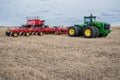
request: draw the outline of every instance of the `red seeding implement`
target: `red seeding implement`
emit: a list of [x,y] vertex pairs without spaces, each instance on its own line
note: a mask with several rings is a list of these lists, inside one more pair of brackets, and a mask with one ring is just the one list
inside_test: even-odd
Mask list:
[[28,36],[33,35],[38,35],[42,36],[44,34],[56,34],[56,35],[60,34],[58,35],[63,34],[67,34],[68,30],[68,28],[64,27],[49,27],[49,26],[44,24],[45,21],[44,20],[36,19],[28,19],[26,25],[22,25],[21,27],[13,29],[8,29],[6,32],[6,36],[11,36],[16,37],[22,35]]

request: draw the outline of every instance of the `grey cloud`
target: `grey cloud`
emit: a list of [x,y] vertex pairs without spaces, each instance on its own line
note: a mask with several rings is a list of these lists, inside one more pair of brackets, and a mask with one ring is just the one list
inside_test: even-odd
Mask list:
[[59,13],[57,14],[54,15],[56,16],[63,16],[65,14]]
[[[89,0],[91,1],[85,0],[73,0],[75,1],[69,0],[0,0],[0,19],[3,21],[0,21],[0,25],[8,24],[9,25],[20,25],[22,23],[26,20],[25,17],[32,16],[39,16],[44,19],[46,20],[47,24],[52,25],[59,25],[64,23],[65,24],[82,23],[83,23],[83,17],[89,15],[91,13],[100,17],[102,17],[102,19],[103,21],[107,19],[109,20],[109,19],[113,18],[119,21],[120,19],[119,14],[120,16],[120,10],[118,6],[119,6],[120,0],[98,0]],[[17,20],[14,22],[15,18]],[[97,3],[102,3],[102,5],[100,4]],[[86,4],[89,3],[91,4]]]
[[113,12],[120,13],[120,9],[108,9],[108,11]]
[[103,13],[100,15],[105,16],[119,16],[120,14],[120,13]]
[[46,13],[49,13],[51,11],[47,10],[42,10],[38,12]]
[[48,0],[39,0],[42,1],[50,1]]

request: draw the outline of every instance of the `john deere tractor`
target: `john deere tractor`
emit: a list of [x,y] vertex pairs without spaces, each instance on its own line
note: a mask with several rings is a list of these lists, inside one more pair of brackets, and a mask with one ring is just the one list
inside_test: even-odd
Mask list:
[[84,24],[82,25],[77,24],[73,26],[69,27],[68,31],[68,35],[71,37],[84,36],[86,38],[90,38],[101,37],[105,37],[111,32],[110,28],[110,24],[109,23],[101,22],[97,22],[96,20],[96,16],[93,16],[92,14],[89,16],[85,16],[84,19]]

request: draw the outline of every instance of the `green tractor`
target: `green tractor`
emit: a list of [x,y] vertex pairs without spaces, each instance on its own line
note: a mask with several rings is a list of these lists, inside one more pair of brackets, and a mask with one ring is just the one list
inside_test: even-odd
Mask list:
[[82,25],[77,25],[79,24],[69,27],[68,31],[68,35],[71,37],[84,36],[86,38],[92,38],[101,37],[105,37],[111,32],[110,28],[110,24],[103,22],[97,22],[96,20],[96,16],[92,16],[92,14],[89,16],[85,16],[84,19],[84,24]]

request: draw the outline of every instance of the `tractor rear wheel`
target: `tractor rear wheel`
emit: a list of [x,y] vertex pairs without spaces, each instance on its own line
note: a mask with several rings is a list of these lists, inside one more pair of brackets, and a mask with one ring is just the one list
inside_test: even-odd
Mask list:
[[78,30],[77,28],[78,32],[78,36],[82,36],[82,29],[78,27],[77,26]]
[[12,33],[13,38],[14,37],[18,37],[18,33],[14,32],[16,33]]
[[98,37],[99,35],[99,30],[96,26],[95,28],[94,26],[96,33],[95,37]]
[[84,28],[83,31],[83,36],[86,38],[95,38],[96,34],[95,28],[92,26],[88,26]]
[[71,37],[76,37],[81,35],[81,29],[79,27],[73,26],[74,27],[70,27],[68,30],[68,35]]

